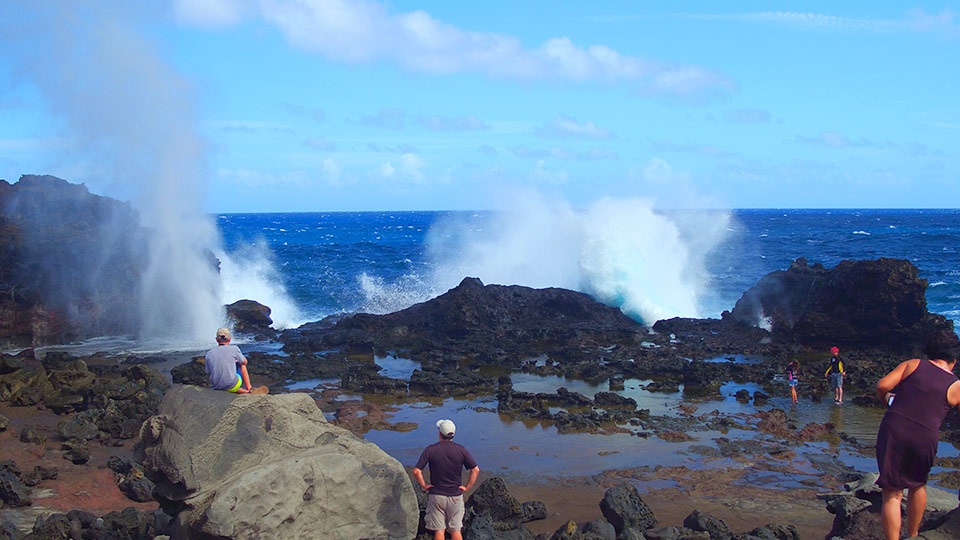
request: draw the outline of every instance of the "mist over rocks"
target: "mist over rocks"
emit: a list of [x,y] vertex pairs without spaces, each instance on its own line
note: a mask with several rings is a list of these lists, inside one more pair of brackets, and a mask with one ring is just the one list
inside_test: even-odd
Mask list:
[[[166,237],[156,228],[143,226],[140,212],[128,203],[90,193],[86,186],[47,175],[23,175],[15,185],[0,179],[0,346],[27,347],[62,343],[102,336],[130,335],[153,338],[156,334],[194,334],[195,318],[222,319],[223,306],[209,300],[217,298],[215,278],[220,265],[208,246],[189,245]],[[205,326],[216,327],[215,321]]]
[[145,268],[147,231],[139,226],[139,215],[130,205],[116,200],[91,194],[85,186],[72,184],[52,176],[24,175],[14,186],[0,179],[0,307],[3,322],[0,326],[0,342],[16,346],[29,346],[67,341],[101,335],[118,335],[136,333],[139,307],[130,298],[139,288],[139,280]]

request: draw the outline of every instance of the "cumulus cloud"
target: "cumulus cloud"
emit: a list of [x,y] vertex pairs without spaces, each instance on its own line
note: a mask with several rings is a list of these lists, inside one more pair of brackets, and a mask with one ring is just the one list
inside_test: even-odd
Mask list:
[[411,153],[407,153],[401,155],[396,162],[391,161],[385,162],[379,167],[379,173],[386,178],[398,178],[412,181],[418,183],[424,181],[423,169],[425,165],[423,161],[418,155]]
[[396,14],[390,12],[386,4],[365,0],[275,0],[256,2],[249,0],[176,0],[174,12],[182,24],[202,26],[225,26],[238,23],[245,18],[259,19],[275,26],[294,47],[320,55],[330,60],[353,63],[392,60],[412,71],[432,73],[476,73],[519,80],[546,79],[588,82],[635,84],[643,95],[688,97],[692,94],[706,91],[707,95],[728,90],[733,87],[727,76],[699,66],[677,65],[622,54],[610,47],[599,45],[581,46],[566,37],[554,37],[533,48],[526,47],[514,36],[498,33],[469,31],[441,21],[422,10]]

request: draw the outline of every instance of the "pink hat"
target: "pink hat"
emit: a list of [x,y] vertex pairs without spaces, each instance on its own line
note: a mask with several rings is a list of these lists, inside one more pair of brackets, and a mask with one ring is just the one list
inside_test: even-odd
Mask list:
[[831,348],[831,353],[835,355],[839,353],[839,348],[835,346]]

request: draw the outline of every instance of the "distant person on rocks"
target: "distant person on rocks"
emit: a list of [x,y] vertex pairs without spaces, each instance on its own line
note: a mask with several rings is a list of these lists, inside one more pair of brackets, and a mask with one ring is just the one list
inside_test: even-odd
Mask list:
[[[469,490],[477,480],[479,473],[479,467],[469,451],[461,445],[453,442],[456,426],[451,420],[443,419],[437,422],[439,441],[426,447],[420,456],[413,470],[413,474],[417,482],[428,494],[427,506],[424,521],[426,529],[433,531],[434,540],[444,540],[445,531],[449,531],[452,540],[462,540],[461,530],[463,525],[464,509],[463,493]],[[424,467],[429,467],[430,471],[431,484],[426,483],[423,476]],[[463,468],[470,471],[466,485],[461,485]]]
[[205,370],[208,375],[212,389],[241,394],[245,394],[251,392],[251,383],[247,368],[247,360],[236,345],[230,345],[232,337],[229,329],[221,327],[216,331],[216,339],[218,346],[208,351],[205,357]]
[[840,354],[837,346],[831,347],[831,358],[830,363],[825,373],[824,377],[829,379],[831,385],[834,390],[836,404],[842,404],[843,400],[843,381],[846,371],[845,361]]
[[797,391],[798,379],[800,368],[799,362],[794,358],[786,367],[786,375],[791,392],[792,404],[798,404],[798,396]]
[[923,350],[928,359],[914,359],[903,362],[878,381],[875,388],[876,396],[888,405],[877,434],[876,453],[880,475],[876,483],[882,488],[882,503],[881,518],[886,540],[898,539],[901,527],[901,506],[903,490],[907,489],[907,515],[908,537],[916,537],[926,504],[926,485],[929,472],[936,458],[940,426],[951,407],[960,407],[960,382],[953,371],[960,353],[960,340],[953,331],[944,330],[934,333],[927,341]]

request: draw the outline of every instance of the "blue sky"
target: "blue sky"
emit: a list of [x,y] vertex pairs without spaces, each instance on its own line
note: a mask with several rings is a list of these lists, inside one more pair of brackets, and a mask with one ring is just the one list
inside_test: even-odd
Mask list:
[[582,208],[604,198],[644,197],[665,208],[851,208],[956,207],[960,198],[960,25],[959,2],[793,2],[443,1],[217,0],[126,2],[7,0],[0,9],[0,175],[12,183],[22,174],[54,174],[103,194],[147,204],[162,198],[216,212],[460,209],[495,209],[526,190]]

